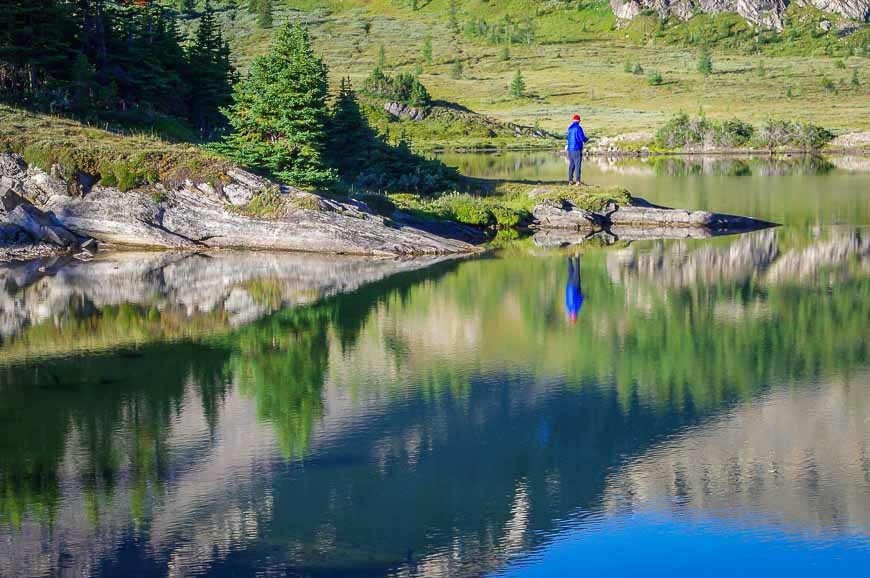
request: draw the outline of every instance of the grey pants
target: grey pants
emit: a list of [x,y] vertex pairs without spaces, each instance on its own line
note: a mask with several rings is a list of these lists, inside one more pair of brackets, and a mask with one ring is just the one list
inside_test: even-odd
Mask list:
[[576,181],[580,183],[581,179],[582,149],[577,151],[568,151],[569,164],[568,179],[569,182],[575,181],[573,177],[576,171]]

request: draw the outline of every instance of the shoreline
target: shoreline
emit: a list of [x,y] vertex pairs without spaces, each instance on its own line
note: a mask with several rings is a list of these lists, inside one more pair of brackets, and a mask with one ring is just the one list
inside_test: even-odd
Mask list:
[[[814,150],[788,149],[780,150],[758,149],[679,150],[671,151],[650,151],[620,150],[606,151],[596,150],[584,151],[583,158],[641,158],[664,157],[755,157],[800,156],[812,157],[823,156],[847,156],[870,157],[870,148],[863,147],[849,148],[838,148],[833,149],[829,148]],[[556,147],[535,147],[505,148],[493,147],[488,148],[420,149],[424,152],[431,152],[439,154],[492,154],[522,152],[551,152],[558,156],[564,156],[564,149]]]
[[[26,162],[20,155],[0,153],[0,212],[6,231],[0,242],[0,261],[19,261],[47,255],[66,255],[84,262],[93,258],[99,244],[117,247],[194,250],[232,249],[384,257],[480,253],[499,225],[494,222],[475,222],[440,214],[425,217],[394,205],[386,211],[358,198],[333,198],[296,189],[232,167],[211,183],[188,180],[174,185],[163,183],[127,190],[98,185],[99,175],[64,177],[62,170],[54,166],[48,172]],[[770,225],[750,218],[652,206],[624,191],[618,194],[594,186],[579,191],[544,182],[536,188],[519,192],[529,198],[526,216],[510,227],[516,229],[521,224],[536,228],[588,227],[605,229],[620,224],[620,217],[631,213],[630,225],[641,227],[703,228],[744,230],[748,227]],[[265,198],[269,213],[249,209]],[[473,213],[485,207],[473,204],[465,209]]]

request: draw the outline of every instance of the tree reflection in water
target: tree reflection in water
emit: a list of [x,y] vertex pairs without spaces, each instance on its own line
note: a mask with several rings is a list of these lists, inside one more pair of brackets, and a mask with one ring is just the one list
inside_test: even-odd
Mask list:
[[[270,272],[257,280],[202,283],[198,296],[211,307],[183,306],[165,264],[160,275],[129,277],[153,291],[119,289],[119,302],[59,274],[8,294],[16,324],[6,334],[0,392],[0,515],[8,541],[0,549],[0,575],[28,566],[54,569],[63,543],[72,544],[76,567],[122,572],[129,562],[113,553],[119,544],[146,552],[140,556],[219,572],[247,564],[326,569],[348,565],[378,573],[403,568],[412,572],[484,573],[539,542],[571,512],[606,510],[626,489],[642,487],[644,467],[660,471],[644,491],[667,495],[667,470],[690,450],[622,469],[669,437],[684,436],[691,447],[697,428],[712,427],[742,402],[821,381],[830,389],[866,373],[870,285],[867,235],[858,228],[802,236],[780,229],[737,238],[640,244],[616,250],[593,249],[583,255],[583,290],[596,297],[584,305],[582,332],[564,323],[564,255],[530,257],[521,250],[495,258],[445,263],[372,282],[332,296],[321,271],[317,291],[328,296],[290,306],[287,295],[300,295],[299,278]],[[794,507],[803,512],[790,518],[806,527],[817,504],[799,492],[787,508],[771,499],[766,506],[781,513]],[[27,310],[38,295],[73,295],[53,302],[52,315],[41,321]],[[864,451],[870,434],[860,422],[845,422],[851,445]],[[210,260],[185,271],[185,280],[209,279]],[[851,525],[870,525],[852,502],[842,504]],[[720,488],[715,497],[726,507],[744,499]],[[724,463],[744,439],[712,452]],[[845,467],[841,487],[862,483]],[[808,406],[798,403],[778,405],[790,416]],[[232,556],[245,549],[246,562]],[[806,452],[825,452],[806,443]],[[298,270],[299,262],[278,271]]]

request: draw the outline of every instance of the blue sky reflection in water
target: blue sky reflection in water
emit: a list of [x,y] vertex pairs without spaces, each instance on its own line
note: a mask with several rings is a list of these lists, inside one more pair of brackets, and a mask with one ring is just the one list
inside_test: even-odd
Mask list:
[[[401,261],[259,253],[105,253],[90,263],[19,264],[0,270],[0,576],[94,575],[99,576],[286,575],[290,576],[665,575],[810,575],[857,574],[870,564],[870,366],[867,353],[870,312],[870,247],[865,190],[848,188],[866,177],[837,167],[826,172],[837,193],[825,194],[815,181],[793,195],[785,226],[743,236],[580,247],[583,305],[573,325],[566,310],[567,254],[539,249],[528,239],[482,259]],[[730,176],[717,194],[736,204],[732,184]],[[675,190],[685,184],[681,175],[671,175]]]

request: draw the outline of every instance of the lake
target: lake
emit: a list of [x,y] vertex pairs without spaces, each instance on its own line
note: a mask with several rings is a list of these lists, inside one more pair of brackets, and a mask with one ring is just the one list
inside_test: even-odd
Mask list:
[[[865,159],[586,160],[584,181],[620,185],[655,203],[733,213],[775,221],[784,226],[738,236],[582,244],[565,249],[542,249],[529,237],[474,258],[384,259],[239,252],[102,252],[90,263],[56,259],[2,266],[0,276],[0,576],[421,576],[818,575],[857,574],[870,565],[870,181]],[[443,156],[470,176],[536,181],[561,178],[565,165],[551,152]],[[569,274],[568,257],[579,255],[579,281]]]

